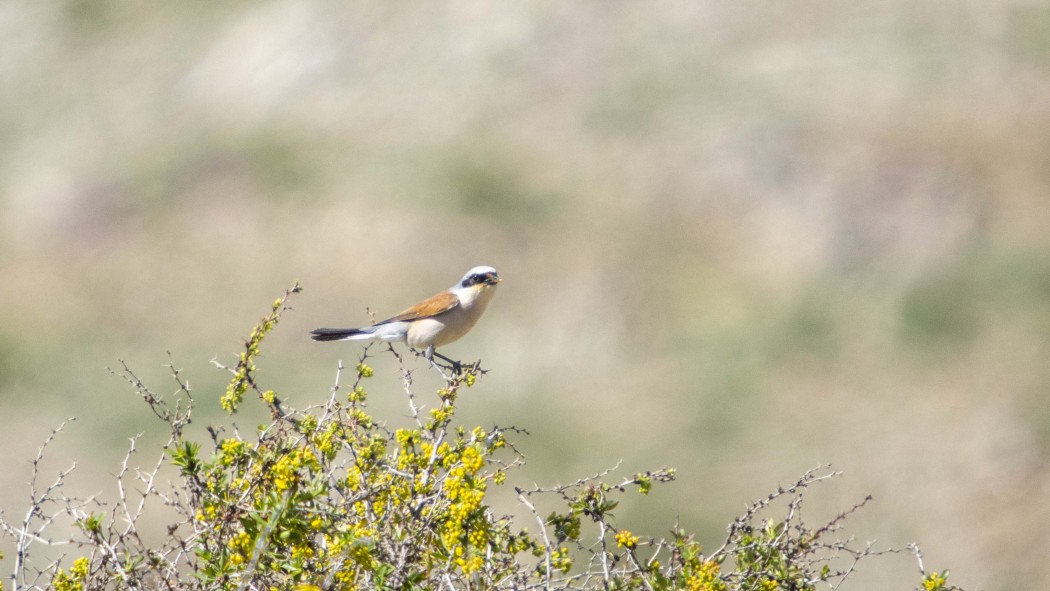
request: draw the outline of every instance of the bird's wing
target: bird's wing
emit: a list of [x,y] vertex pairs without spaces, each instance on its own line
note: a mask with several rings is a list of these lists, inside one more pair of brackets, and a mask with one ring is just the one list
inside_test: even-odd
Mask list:
[[379,325],[393,322],[410,321],[433,317],[437,315],[451,310],[459,305],[459,300],[457,296],[449,291],[444,291],[421,302],[393,317],[375,324]]

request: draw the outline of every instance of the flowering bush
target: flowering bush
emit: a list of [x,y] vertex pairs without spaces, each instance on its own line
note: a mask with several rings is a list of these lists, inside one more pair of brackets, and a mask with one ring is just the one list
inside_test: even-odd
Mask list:
[[[296,286],[273,304],[270,312],[253,331],[240,355],[221,405],[232,414],[253,391],[273,419],[250,434],[211,429],[210,453],[185,433],[194,407],[189,388],[172,364],[177,391],[172,397],[155,396],[125,365],[121,373],[171,431],[162,460],[151,470],[130,470],[127,457],[118,476],[119,499],[108,505],[96,499],[83,501],[61,495],[65,473],[46,488],[33,483],[33,506],[21,523],[0,520],[15,549],[13,588],[70,591],[113,589],[297,589],[302,591],[368,589],[589,589],[726,591],[730,589],[769,591],[805,590],[841,584],[859,560],[899,549],[856,548],[836,537],[844,520],[864,502],[815,528],[802,523],[798,511],[805,487],[835,475],[822,467],[757,502],[731,524],[722,546],[706,554],[690,533],[676,529],[664,540],[616,528],[612,512],[623,494],[647,494],[653,485],[674,479],[674,470],[662,469],[609,481],[605,472],[565,486],[507,490],[507,473],[524,463],[511,440],[523,430],[460,425],[454,421],[457,402],[486,372],[477,364],[455,368],[429,402],[419,402],[413,391],[412,373],[393,347],[376,352],[368,346],[351,372],[341,367],[328,401],[302,410],[286,408],[276,393],[257,384],[254,361],[267,334],[276,327]],[[411,411],[411,427],[391,428],[368,412],[369,384],[375,373],[367,361],[377,353],[395,356]],[[44,533],[65,515],[75,524],[68,572],[59,560],[38,564],[29,559],[32,546],[57,543]],[[177,512],[161,543],[148,543],[138,528],[144,514],[159,504]],[[496,513],[489,497],[500,486],[520,505],[524,518]],[[945,573],[922,574],[919,589],[948,590]],[[766,516],[782,504],[783,517]],[[159,483],[172,477],[176,482],[165,489]],[[538,506],[557,507],[545,516]]]

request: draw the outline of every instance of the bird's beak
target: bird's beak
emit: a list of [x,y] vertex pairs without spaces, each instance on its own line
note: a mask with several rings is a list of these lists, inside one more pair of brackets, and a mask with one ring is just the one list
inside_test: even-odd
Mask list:
[[502,279],[498,277],[489,276],[486,281],[487,284],[492,285],[496,285],[502,282]]

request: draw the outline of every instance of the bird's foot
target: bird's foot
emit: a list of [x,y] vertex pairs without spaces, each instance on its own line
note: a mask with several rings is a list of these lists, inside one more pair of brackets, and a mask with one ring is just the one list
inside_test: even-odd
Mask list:
[[449,364],[448,365],[447,368],[451,370],[455,375],[461,374],[463,370],[463,364],[459,361],[453,360],[445,356],[434,351],[432,355],[437,357]]
[[[459,361],[454,360],[435,351],[433,346],[429,346],[425,350],[409,349],[415,354],[426,359],[442,376],[447,382],[462,375],[464,371],[464,365]],[[444,365],[435,361],[435,357],[445,362],[448,365]],[[452,376],[446,375],[444,370],[450,371]]]

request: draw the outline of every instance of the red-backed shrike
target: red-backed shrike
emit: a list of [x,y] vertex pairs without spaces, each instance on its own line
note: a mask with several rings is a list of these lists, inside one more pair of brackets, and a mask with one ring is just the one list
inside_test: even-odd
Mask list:
[[[366,341],[404,342],[411,348],[425,349],[427,359],[431,359],[434,354],[434,348],[456,341],[467,333],[479,319],[494,294],[496,285],[502,281],[494,268],[487,266],[477,266],[468,271],[460,281],[450,288],[422,301],[393,317],[362,328],[320,328],[311,332],[313,339],[319,341],[357,340]],[[450,362],[444,356],[437,355]]]

